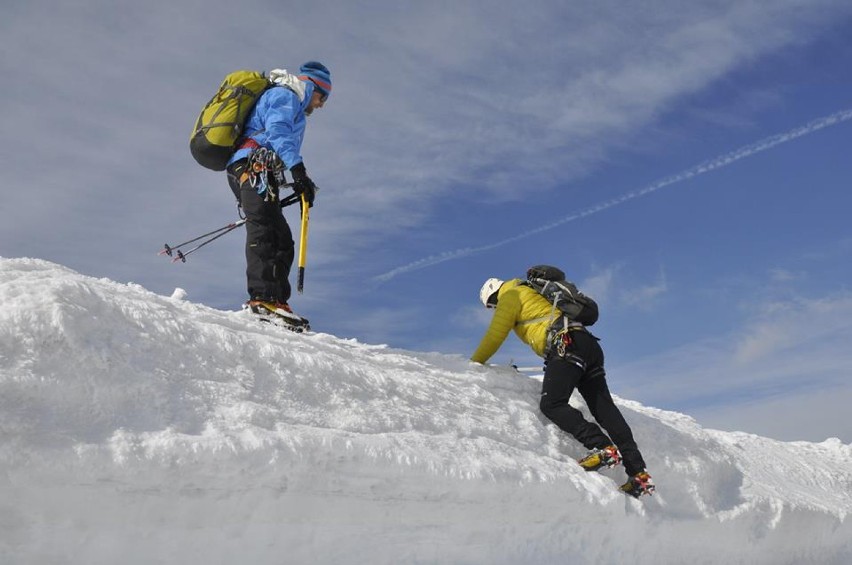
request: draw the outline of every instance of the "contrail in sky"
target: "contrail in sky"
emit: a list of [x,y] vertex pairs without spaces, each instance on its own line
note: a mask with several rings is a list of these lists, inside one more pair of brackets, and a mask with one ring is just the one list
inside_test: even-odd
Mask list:
[[385,282],[401,274],[423,269],[437,264],[494,249],[555,228],[566,223],[595,214],[639,197],[649,194],[665,187],[729,165],[740,160],[817,131],[852,119],[852,109],[848,109],[811,121],[806,124],[783,133],[772,136],[704,162],[691,168],[668,177],[646,187],[600,203],[550,223],[497,242],[482,246],[462,248],[433,255],[394,269],[372,278],[374,282]]

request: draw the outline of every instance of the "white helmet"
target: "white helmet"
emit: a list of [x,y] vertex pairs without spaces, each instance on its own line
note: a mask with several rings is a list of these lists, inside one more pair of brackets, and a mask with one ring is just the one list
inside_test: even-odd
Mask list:
[[492,307],[496,305],[496,295],[493,300],[489,303],[489,299],[496,294],[499,289],[504,282],[505,281],[495,278],[489,278],[482,287],[480,291],[480,301],[487,307]]

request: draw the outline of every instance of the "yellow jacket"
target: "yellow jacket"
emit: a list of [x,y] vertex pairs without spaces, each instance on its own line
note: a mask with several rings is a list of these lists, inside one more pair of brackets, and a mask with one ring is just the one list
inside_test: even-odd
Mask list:
[[553,305],[531,288],[522,284],[522,279],[514,279],[504,282],[498,292],[498,301],[493,318],[485,335],[471,358],[473,362],[486,363],[500,347],[512,329],[522,341],[530,346],[537,355],[542,356],[545,348],[547,332],[552,322],[562,314],[559,310],[554,310]]

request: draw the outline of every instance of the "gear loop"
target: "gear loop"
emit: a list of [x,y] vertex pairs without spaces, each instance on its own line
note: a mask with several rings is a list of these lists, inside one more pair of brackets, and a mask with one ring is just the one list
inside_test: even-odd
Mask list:
[[278,188],[287,182],[284,176],[285,165],[276,152],[264,147],[255,148],[249,155],[248,160],[249,183],[260,195],[264,195],[268,201],[278,201]]

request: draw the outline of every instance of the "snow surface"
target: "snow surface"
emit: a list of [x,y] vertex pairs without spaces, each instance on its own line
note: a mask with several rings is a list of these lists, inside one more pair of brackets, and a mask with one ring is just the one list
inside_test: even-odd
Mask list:
[[189,302],[183,289],[166,298],[135,285],[88,277],[40,259],[0,259],[0,564],[81,563],[411,564],[416,563],[522,564],[577,563],[852,563],[852,446],[833,439],[818,443],[777,441],[753,435],[703,429],[690,417],[618,399],[642,449],[658,488],[656,496],[633,500],[615,489],[625,478],[621,469],[586,474],[573,460],[584,454],[581,446],[542,419],[537,408],[540,383],[508,369],[473,365],[463,355],[417,354],[322,333],[299,335],[259,323],[243,312],[220,311]]

